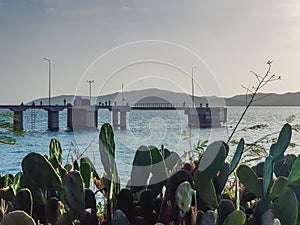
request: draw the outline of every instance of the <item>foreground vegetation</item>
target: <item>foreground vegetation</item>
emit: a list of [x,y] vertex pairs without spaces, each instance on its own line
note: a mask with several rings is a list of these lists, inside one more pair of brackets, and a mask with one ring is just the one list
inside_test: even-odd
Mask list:
[[[300,224],[299,210],[300,188],[300,157],[285,153],[291,140],[292,128],[288,123],[284,125],[275,143],[270,146],[269,153],[265,160],[252,167],[239,162],[243,154],[245,144],[244,139],[240,140],[232,158],[228,158],[229,148],[228,144],[222,141],[217,141],[208,145],[203,153],[196,154],[187,161],[183,161],[177,154],[163,147],[159,149],[153,146],[141,146],[136,152],[132,166],[131,177],[126,189],[120,189],[119,177],[115,157],[115,147],[113,130],[110,124],[103,124],[99,136],[99,147],[104,173],[99,176],[92,162],[86,156],[62,167],[62,150],[60,144],[56,139],[51,139],[48,156],[43,156],[37,153],[31,153],[24,157],[22,164],[22,171],[14,176],[10,174],[3,175],[0,179],[0,190],[1,206],[0,213],[1,225],[29,225],[36,224],[69,225],[74,224],[87,225],[110,224],[173,224],[236,225],[249,224],[266,225],[278,224],[291,225]],[[100,192],[104,195],[105,203],[101,208],[94,197]],[[93,192],[90,188],[91,180],[97,190]]]

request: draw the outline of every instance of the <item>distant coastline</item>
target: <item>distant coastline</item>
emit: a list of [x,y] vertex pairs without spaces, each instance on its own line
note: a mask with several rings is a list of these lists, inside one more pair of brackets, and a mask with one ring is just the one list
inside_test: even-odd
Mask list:
[[[175,105],[184,104],[187,102],[192,101],[192,96],[188,94],[184,93],[180,93],[158,89],[146,89],[144,90],[140,90],[125,92],[123,94],[118,92],[111,94],[95,97],[94,95],[92,98],[92,103],[97,104],[101,103],[102,104],[110,101],[112,105],[114,101],[118,104],[124,104],[144,103],[144,104],[151,103],[170,103]],[[300,92],[295,92],[293,93],[289,92],[284,94],[268,93],[259,93],[255,96],[255,100],[252,104],[252,106],[300,106]],[[213,106],[216,105],[221,105],[225,103],[226,106],[245,106],[247,99],[249,100],[251,96],[241,95],[237,95],[228,98],[224,98],[213,96],[195,96],[195,105],[199,106],[201,103],[204,107],[206,103],[208,103]],[[65,99],[67,103],[72,103],[76,95],[59,95],[51,98],[51,104],[63,105]],[[48,98],[46,97],[44,98],[38,98],[26,103],[27,104],[40,104],[42,101],[42,104],[48,104]],[[79,96],[82,98],[90,98],[87,96]],[[122,103],[122,95],[124,100]]]

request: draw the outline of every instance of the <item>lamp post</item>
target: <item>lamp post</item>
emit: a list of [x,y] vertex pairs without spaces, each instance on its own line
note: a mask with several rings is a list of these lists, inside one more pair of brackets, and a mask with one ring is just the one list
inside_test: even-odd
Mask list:
[[195,107],[195,103],[194,88],[194,69],[197,67],[195,66],[193,67],[192,68],[192,106]]
[[123,90],[124,88],[124,84],[122,82],[122,107],[124,104],[124,100],[125,102]]
[[49,107],[51,104],[51,63],[50,59],[46,58],[42,58],[47,61],[48,61],[48,66],[49,80],[49,99],[48,97]]
[[87,83],[89,83],[89,87],[90,91],[89,96],[90,94],[90,103],[91,105],[91,101],[92,87],[92,83],[94,83],[94,80],[87,80]]

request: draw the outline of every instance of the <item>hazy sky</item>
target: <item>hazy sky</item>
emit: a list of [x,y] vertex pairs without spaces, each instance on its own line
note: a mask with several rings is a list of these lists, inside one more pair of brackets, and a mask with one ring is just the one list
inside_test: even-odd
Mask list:
[[228,96],[246,92],[240,87],[255,84],[256,80],[248,71],[253,70],[260,74],[264,73],[267,67],[266,62],[270,59],[274,60],[272,71],[278,75],[282,76],[282,80],[270,84],[262,91],[279,93],[300,91],[300,2],[296,0],[257,0],[247,1],[235,0],[219,1],[137,0],[0,0],[0,104],[18,104],[22,101],[26,102],[38,97],[48,97],[48,64],[43,58],[50,58],[52,66],[52,95],[69,94],[90,94],[87,80],[94,79],[93,94],[97,95],[120,90],[123,82],[125,90],[140,88],[156,87],[189,92],[191,87],[190,76],[193,65],[196,84],[195,94],[212,94]]

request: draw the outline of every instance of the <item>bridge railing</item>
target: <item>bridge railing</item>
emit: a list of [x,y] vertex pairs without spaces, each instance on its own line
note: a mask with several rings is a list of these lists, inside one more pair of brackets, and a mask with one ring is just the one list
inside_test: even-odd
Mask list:
[[130,104],[131,107],[135,107],[148,108],[176,108],[191,107],[191,105],[183,103],[133,103],[135,104]]

